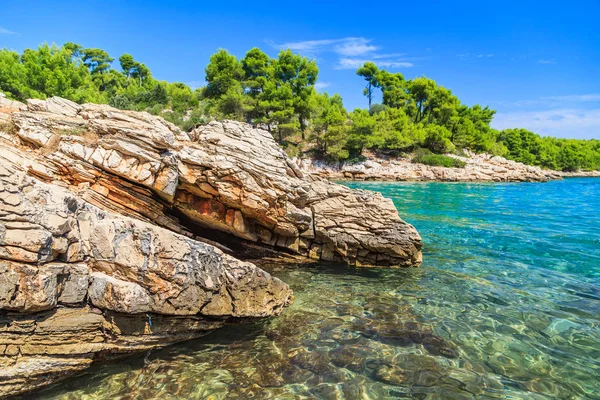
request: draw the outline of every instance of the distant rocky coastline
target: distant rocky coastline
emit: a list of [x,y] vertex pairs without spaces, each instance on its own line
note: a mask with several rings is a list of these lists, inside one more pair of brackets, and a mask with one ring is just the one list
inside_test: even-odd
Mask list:
[[302,158],[294,160],[300,170],[306,173],[332,180],[362,180],[385,181],[430,181],[453,182],[543,182],[560,179],[567,177],[600,177],[600,171],[589,171],[567,172],[547,170],[537,167],[527,165],[500,157],[487,154],[478,154],[467,152],[467,156],[448,155],[467,163],[463,168],[451,168],[412,163],[409,158],[383,157],[370,154],[366,160],[356,163],[328,163],[318,160]]

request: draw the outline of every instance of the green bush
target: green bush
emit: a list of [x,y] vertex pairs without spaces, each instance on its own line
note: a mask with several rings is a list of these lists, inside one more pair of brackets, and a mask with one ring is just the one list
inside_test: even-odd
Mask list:
[[432,166],[452,167],[459,168],[463,168],[466,164],[465,162],[455,158],[444,155],[436,154],[427,149],[421,148],[416,151],[412,159],[412,163],[419,163]]

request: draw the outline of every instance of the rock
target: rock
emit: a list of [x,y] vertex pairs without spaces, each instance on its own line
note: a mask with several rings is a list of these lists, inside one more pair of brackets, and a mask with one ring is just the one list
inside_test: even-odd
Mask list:
[[[87,279],[81,279],[76,276],[88,275],[80,263],[85,263],[90,267],[88,296],[92,304],[100,308],[124,313],[153,312],[171,315],[193,315],[215,302],[222,302],[224,292],[231,311],[223,314],[210,313],[211,316],[257,317],[275,314],[287,303],[290,293],[286,285],[249,263],[241,262],[213,247],[144,222],[105,212],[81,200],[65,189],[41,183],[18,172],[0,177],[0,197],[10,189],[18,199],[15,205],[5,204],[0,215],[0,257],[18,263],[4,269],[18,272],[27,284],[20,283],[21,290],[40,291],[30,289],[28,281],[37,282],[52,293],[47,303],[51,309],[61,293],[57,287],[58,276],[72,286],[78,282],[87,286]],[[65,296],[78,298],[76,288],[70,288]],[[23,263],[36,263],[42,266],[28,266]],[[19,311],[32,311],[28,309],[9,308]],[[25,291],[25,305],[30,302]],[[247,297],[237,293],[248,291]],[[76,263],[73,267],[63,263]]]
[[120,314],[85,306],[74,308],[59,308],[31,314],[9,312],[0,314],[0,348],[5,350],[0,352],[0,397],[12,396],[51,384],[86,369],[96,360],[113,355],[144,351],[171,343],[200,337],[222,326],[224,321],[207,320],[198,316],[171,316],[138,314],[134,315]]
[[86,264],[47,263],[39,267],[0,259],[0,309],[22,312],[33,312],[47,310],[54,308],[59,304],[81,304],[87,293],[89,270]]
[[53,97],[46,100],[34,99],[28,99],[27,104],[27,110],[33,112],[49,112],[51,113],[69,117],[76,117],[81,108],[78,104],[66,99],[58,97]]
[[[287,285],[251,264],[237,260],[213,247],[148,223],[103,211],[79,198],[64,188],[39,182],[19,171],[2,166],[0,172],[0,310],[8,311],[0,325],[0,348],[11,348],[1,356],[0,396],[25,391],[80,370],[105,352],[126,352],[151,348],[198,336],[222,324],[205,318],[232,318],[263,317],[278,314],[291,299],[291,292]],[[156,326],[156,318],[169,327],[168,316],[186,316],[185,323],[173,329],[175,334],[165,336]],[[137,326],[135,334],[129,338],[118,321],[130,321]],[[74,307],[69,318],[56,317],[66,315],[60,305]],[[81,325],[74,323],[82,318],[89,322]],[[61,332],[70,331],[67,341]],[[33,314],[28,318],[14,312]],[[98,315],[91,311],[92,306],[98,309]],[[42,375],[48,375],[50,380],[41,380]],[[107,324],[115,325],[107,331]]]
[[37,99],[28,99],[27,102],[27,106],[26,110],[34,112],[34,111],[41,112],[47,112],[48,110],[47,103],[45,100]]
[[[31,101],[29,111],[12,113],[15,135],[8,135],[12,142],[0,145],[0,150],[12,153],[9,161],[48,181],[59,181],[80,191],[84,199],[102,208],[155,223],[174,231],[191,236],[196,229],[190,222],[211,231],[217,231],[287,253],[329,261],[340,261],[356,265],[414,266],[421,263],[421,238],[413,227],[400,219],[392,201],[370,192],[353,190],[303,173],[276,143],[269,132],[234,121],[211,122],[186,134],[162,119],[146,113],[117,110],[105,105],[86,104],[79,106],[53,98],[43,102]],[[25,154],[13,145],[16,138],[38,149]]]
[[72,101],[58,97],[52,97],[46,101],[47,105],[47,111],[53,113],[73,117],[77,116],[81,108],[78,104]]
[[[218,243],[234,248],[267,247],[272,252],[361,265],[415,266],[421,263],[421,238],[413,227],[401,220],[391,200],[374,193],[354,190],[303,173],[277,145],[269,133],[235,121],[214,122],[186,133],[161,118],[145,113],[118,110],[105,105],[79,104],[56,98],[41,101],[29,100],[27,107],[1,108],[0,143],[0,395],[15,394],[54,382],[88,367],[91,362],[113,355],[145,350],[197,337],[233,319],[275,316],[293,299],[289,286],[250,263],[234,258],[208,243]],[[307,372],[325,367],[321,362],[315,364],[302,355],[294,359]]]
[[[321,179],[305,176],[277,145],[268,132],[251,128],[245,124],[229,121],[223,121],[201,126],[190,132],[191,143],[185,145],[180,154],[180,185],[174,203],[180,211],[199,223],[248,239],[311,257],[317,257],[329,261],[340,261],[362,265],[378,265],[413,266],[421,263],[421,238],[413,227],[401,220],[391,200],[371,192],[353,190]],[[227,222],[227,212],[232,209],[244,216],[243,229],[237,229]],[[300,238],[306,239],[300,247]]]
[[0,92],[0,109],[5,109],[9,111],[14,111],[18,110],[23,111],[27,109],[26,105],[20,102],[8,99],[5,94]]

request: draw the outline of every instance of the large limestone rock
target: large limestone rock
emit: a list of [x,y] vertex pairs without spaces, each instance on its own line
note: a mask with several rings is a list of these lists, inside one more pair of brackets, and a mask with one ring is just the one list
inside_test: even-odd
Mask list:
[[[29,170],[30,174],[48,181],[61,181],[78,190],[84,199],[102,208],[156,223],[173,231],[193,236],[198,226],[281,251],[317,259],[363,265],[413,266],[421,263],[421,239],[414,228],[400,219],[391,201],[373,193],[352,190],[313,176],[305,176],[277,145],[269,133],[242,123],[229,121],[213,122],[187,133],[161,119],[145,113],[117,110],[105,105],[86,104],[81,106],[59,99],[49,99],[43,103],[29,101],[29,111],[12,113],[13,134],[5,134],[5,157]],[[12,147],[24,143],[32,147],[25,157]]]
[[245,124],[226,121],[213,123],[194,129],[189,135],[191,139],[180,152],[180,183],[174,204],[182,213],[199,222],[244,238],[320,259],[370,265],[418,265],[421,260],[421,239],[414,228],[400,219],[392,201],[372,192],[354,190],[323,180],[305,176],[277,145],[267,131],[252,128]]
[[[142,350],[199,336],[219,326],[229,318],[265,317],[278,314],[290,300],[291,292],[287,285],[250,263],[240,261],[211,246],[145,222],[106,212],[82,200],[64,188],[42,183],[11,167],[0,166],[0,371],[0,396],[34,388],[38,384],[48,384],[43,376],[50,375],[50,382],[86,367],[94,360],[106,354]],[[170,321],[168,316],[182,317]]]
[[27,105],[5,101],[0,109],[0,329],[0,397],[46,385],[88,367],[93,361],[201,336],[232,319],[266,317],[278,314],[293,297],[288,286],[250,263],[238,260],[208,243],[244,243],[310,258],[368,265],[412,266],[421,263],[421,239],[414,228],[400,219],[391,201],[371,192],[357,191],[303,174],[266,132],[234,121],[215,122],[186,133],[166,121],[146,113],[117,110],[105,105],[79,105],[60,98],[28,101]]

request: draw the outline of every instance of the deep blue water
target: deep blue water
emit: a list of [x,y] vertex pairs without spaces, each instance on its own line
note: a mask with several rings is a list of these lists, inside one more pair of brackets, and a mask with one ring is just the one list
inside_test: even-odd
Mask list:
[[318,265],[311,268],[289,265],[264,266],[292,286],[296,296],[295,303],[280,316],[248,325],[229,326],[208,336],[114,364],[96,366],[83,378],[73,379],[35,397],[48,399],[163,398],[191,399],[270,398],[378,399],[383,398],[447,399],[600,399],[600,179],[571,179],[546,183],[473,184],[469,183],[390,183],[346,182],[348,186],[379,191],[393,199],[402,217],[417,227],[424,240],[424,264],[418,269],[350,269],[344,266]]

